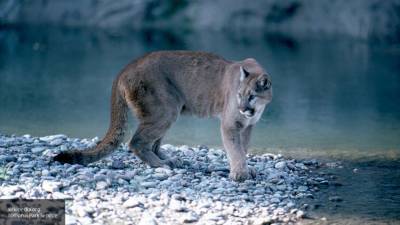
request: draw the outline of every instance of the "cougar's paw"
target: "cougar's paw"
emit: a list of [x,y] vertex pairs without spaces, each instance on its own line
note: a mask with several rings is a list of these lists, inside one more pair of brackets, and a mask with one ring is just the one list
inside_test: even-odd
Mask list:
[[163,160],[170,168],[179,168],[183,167],[183,162],[178,158],[174,157],[170,157],[170,158]]
[[244,168],[246,169],[236,170],[231,170],[229,176],[232,180],[239,182],[242,182],[248,179],[254,178],[255,176],[255,170],[251,168],[252,169]]

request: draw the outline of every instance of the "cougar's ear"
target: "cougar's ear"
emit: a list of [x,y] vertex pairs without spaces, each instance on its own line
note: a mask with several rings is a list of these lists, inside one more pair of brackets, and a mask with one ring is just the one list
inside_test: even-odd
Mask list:
[[240,66],[240,81],[242,81],[249,76],[249,72],[244,69],[243,66]]

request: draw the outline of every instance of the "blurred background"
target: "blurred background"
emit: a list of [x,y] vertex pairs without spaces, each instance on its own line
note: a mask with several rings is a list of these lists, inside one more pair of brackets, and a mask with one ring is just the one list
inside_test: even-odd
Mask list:
[[[252,153],[272,152],[294,157],[342,161],[343,168],[328,172],[337,174],[345,185],[337,190],[344,198],[342,204],[325,202],[318,212],[335,218],[340,223],[396,223],[400,221],[400,14],[400,0],[254,0],[250,1],[242,0],[122,0],[116,1],[90,0],[0,0],[0,133],[7,134],[42,136],[59,133],[82,138],[102,137],[108,128],[111,82],[126,64],[147,52],[159,50],[198,50],[214,52],[230,60],[241,60],[247,57],[255,57],[271,75],[274,88],[274,98],[252,135]],[[214,119],[203,120],[181,117],[169,132],[164,142],[174,144],[221,146],[218,121]],[[130,126],[132,135],[136,122],[132,116]],[[358,175],[350,172],[355,168],[359,169]]]

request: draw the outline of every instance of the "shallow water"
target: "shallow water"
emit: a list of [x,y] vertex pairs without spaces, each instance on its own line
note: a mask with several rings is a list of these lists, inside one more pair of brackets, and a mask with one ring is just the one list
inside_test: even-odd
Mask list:
[[[148,30],[144,31],[109,31],[47,28],[43,27],[20,27],[0,30],[0,132],[8,134],[31,134],[37,136],[61,133],[74,137],[101,137],[107,129],[109,113],[109,97],[113,78],[128,62],[146,52],[164,49],[186,49],[211,51],[233,60],[240,60],[250,56],[255,58],[271,73],[274,90],[274,99],[258,124],[252,136],[252,148],[254,152],[270,151],[301,158],[317,157],[328,160],[351,160],[342,171],[337,171],[347,184],[340,191],[349,205],[338,207],[339,214],[354,216],[364,222],[362,212],[374,211],[373,218],[387,218],[391,221],[399,221],[400,195],[399,184],[395,182],[400,172],[399,158],[400,154],[400,105],[398,99],[400,95],[400,47],[386,44],[372,45],[368,43],[338,38],[313,40],[252,32],[247,31],[242,33],[204,31],[200,32]],[[182,117],[168,133],[165,142],[177,144],[221,146],[217,119],[197,119]],[[358,179],[344,175],[351,173],[353,166],[369,174]],[[361,198],[351,195],[354,181],[359,185]],[[373,177],[371,185],[362,186],[365,177]],[[390,173],[380,166],[391,164]],[[383,197],[376,196],[370,189],[377,190]],[[135,121],[132,117],[131,129],[135,128]],[[381,160],[376,164],[367,164],[377,159]],[[343,217],[339,216],[334,220],[345,221]],[[395,197],[386,200],[387,195]]]

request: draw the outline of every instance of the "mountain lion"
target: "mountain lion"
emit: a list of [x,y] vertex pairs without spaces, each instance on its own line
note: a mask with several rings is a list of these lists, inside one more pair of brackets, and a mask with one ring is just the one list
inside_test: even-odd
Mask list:
[[98,160],[112,152],[117,147],[123,139],[128,109],[134,112],[139,122],[138,128],[129,143],[129,149],[144,162],[153,167],[172,167],[179,166],[179,160],[175,158],[170,158],[160,150],[161,141],[167,131],[176,120],[180,114],[193,115],[201,117],[219,117],[221,122],[221,131],[223,143],[229,160],[230,168],[230,178],[237,181],[242,181],[256,175],[247,167],[246,156],[252,128],[261,116],[266,106],[272,99],[272,89],[270,77],[255,59],[250,58],[242,61],[229,61],[212,53],[189,51],[161,51],[147,54],[126,66],[113,82],[111,101],[111,119],[108,132],[97,146],[84,151],[73,150],[60,153],[54,159],[59,162],[85,164]]

